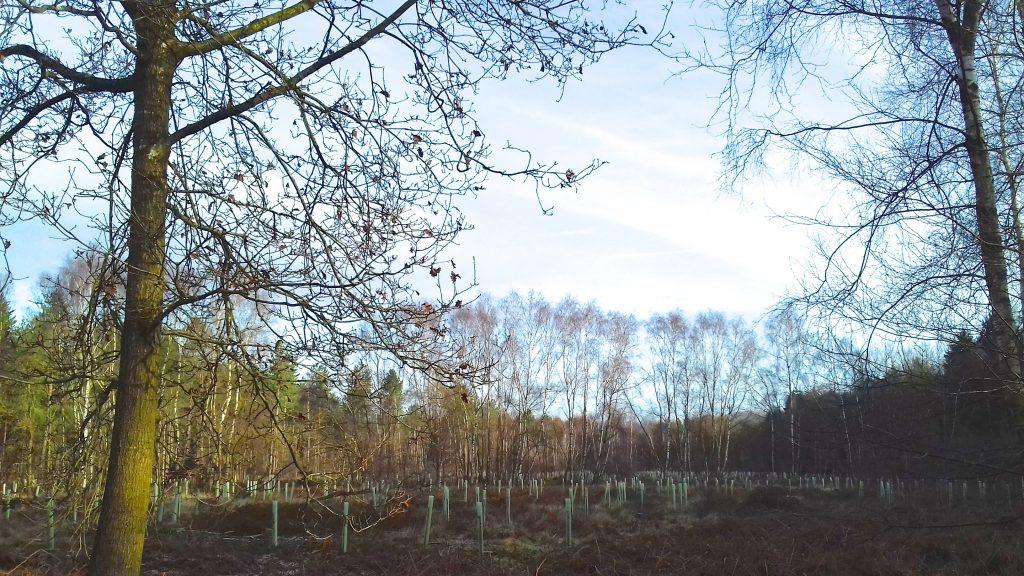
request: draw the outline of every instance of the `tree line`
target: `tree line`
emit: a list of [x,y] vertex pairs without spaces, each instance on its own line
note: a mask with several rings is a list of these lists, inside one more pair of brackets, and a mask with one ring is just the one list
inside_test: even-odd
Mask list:
[[[3,319],[5,447],[17,472],[102,500],[88,572],[98,576],[139,574],[151,485],[173,474],[312,473],[335,465],[340,471],[504,474],[532,467],[570,473],[628,466],[721,469],[756,465],[759,454],[775,469],[816,467],[930,472],[938,459],[953,467],[1019,470],[1004,446],[1021,391],[1024,243],[1020,213],[1021,3],[944,0],[888,3],[809,0],[718,0],[707,5],[716,18],[690,50],[670,50],[664,6],[638,13],[616,4],[578,0],[349,2],[322,0],[257,2],[0,0],[0,226],[34,219],[77,247],[76,272],[56,274],[38,314],[16,326]],[[457,201],[498,178],[541,190],[577,187],[600,163],[569,168],[514,147],[493,156],[486,129],[474,120],[472,101],[482,83],[516,78],[566,84],[611,51],[631,47],[656,50],[723,77],[716,117],[725,131],[725,181],[735,182],[779,147],[828,176],[836,205],[801,221],[828,226],[818,269],[798,298],[817,337],[802,338],[800,316],[762,327],[718,314],[668,314],[643,322],[583,304],[525,305],[522,315],[465,301],[468,282],[445,251],[467,225]],[[935,340],[951,346],[945,360],[877,352],[879,334],[892,343]],[[23,248],[0,235],[0,255]],[[424,282],[436,282],[436,299],[418,292]],[[835,336],[859,328],[864,342]],[[87,489],[102,475],[102,496]],[[391,452],[390,469],[373,456]]]
[[[1021,408],[1014,394],[998,384],[998,349],[990,333],[964,334],[941,355],[920,352],[878,361],[849,342],[825,346],[792,311],[779,311],[759,323],[717,312],[689,314],[676,310],[640,319],[568,297],[558,301],[513,293],[499,299],[484,296],[455,310],[436,330],[455,347],[466,377],[436,378],[379,354],[360,354],[329,365],[296,358],[267,340],[268,333],[243,322],[244,306],[232,310],[240,338],[224,346],[222,317],[195,322],[161,338],[156,483],[166,488],[186,480],[199,487],[253,479],[313,482],[374,479],[416,486],[439,481],[485,481],[542,475],[622,475],[640,471],[747,471],[884,476],[948,477],[1005,474],[1019,464],[1014,442]],[[101,492],[95,481],[105,467],[113,411],[105,400],[117,375],[118,332],[89,301],[107,297],[107,287],[95,284],[87,259],[78,259],[41,283],[37,309],[17,323],[6,300],[0,298],[0,439],[0,481],[41,486],[46,493],[73,495],[83,509],[94,510]],[[238,359],[259,354],[259,364]]]
[[[487,128],[476,122],[473,101],[482,83],[518,79],[565,85],[610,51],[626,47],[666,50],[665,5],[641,15],[623,6],[545,0],[524,2],[444,0],[430,1],[275,0],[268,2],[145,0],[65,0],[44,4],[15,0],[0,2],[0,226],[34,219],[85,254],[103,291],[73,304],[106,311],[75,327],[84,343],[56,357],[77,383],[103,395],[66,410],[112,413],[100,515],[90,557],[89,574],[135,576],[140,570],[151,484],[167,432],[199,426],[243,437],[262,435],[262,428],[240,430],[232,415],[249,410],[279,429],[278,409],[290,401],[273,386],[245,396],[239,386],[276,378],[265,363],[286,362],[286,356],[328,366],[358,354],[385,354],[437,377],[458,376],[461,369],[437,346],[436,318],[456,306],[467,284],[444,251],[467,225],[457,199],[481,191],[486,180],[507,179],[539,189],[576,187],[599,163],[567,167],[509,145],[507,153],[493,157]],[[218,368],[180,385],[210,388],[200,406],[182,406],[163,394],[168,363]],[[66,417],[59,428],[69,434],[94,437],[101,418],[89,417],[76,432]],[[437,291],[426,306],[412,284],[423,278],[437,278]],[[250,347],[245,331],[259,325],[266,341]],[[23,248],[0,236],[2,254]],[[185,336],[205,345],[185,354]],[[114,371],[103,355],[118,357]],[[67,455],[70,462],[92,455]]]

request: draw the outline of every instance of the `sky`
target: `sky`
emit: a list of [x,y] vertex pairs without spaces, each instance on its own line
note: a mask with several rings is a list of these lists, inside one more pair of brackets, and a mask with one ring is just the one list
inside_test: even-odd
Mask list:
[[477,101],[483,126],[532,151],[540,158],[554,158],[571,167],[596,158],[607,162],[575,192],[543,191],[539,202],[554,208],[551,216],[544,215],[533,189],[500,183],[462,206],[477,228],[463,236],[460,251],[476,256],[480,286],[490,293],[535,290],[553,300],[569,293],[582,300],[594,300],[606,308],[642,315],[679,308],[689,312],[712,308],[740,314],[758,314],[777,300],[792,286],[794,264],[806,250],[808,230],[789,225],[774,216],[776,210],[787,210],[792,198],[769,179],[743,196],[723,191],[717,183],[721,172],[717,156],[724,142],[705,126],[712,114],[717,86],[710,76],[673,77],[678,65],[637,49],[614,55],[586,72],[582,84],[569,85],[563,98],[543,90],[504,92],[496,86]]
[[[632,48],[614,52],[584,71],[582,81],[568,83],[563,92],[551,82],[528,83],[517,79],[484,83],[474,102],[480,126],[496,148],[507,142],[532,151],[538,160],[557,160],[566,167],[585,165],[595,158],[608,162],[574,191],[556,190],[542,192],[539,201],[532,186],[494,180],[477,196],[464,198],[459,206],[475,229],[464,233],[450,255],[460,262],[474,261],[479,291],[501,296],[510,291],[538,291],[552,301],[567,295],[641,317],[678,308],[691,314],[708,308],[755,318],[796,285],[796,271],[806,259],[810,231],[777,218],[776,214],[817,209],[824,184],[799,178],[782,170],[770,172],[741,194],[723,192],[717,184],[722,171],[717,157],[725,142],[709,127],[721,81],[709,73],[678,74],[683,66],[649,50]],[[15,281],[9,295],[22,317],[32,307],[40,274],[56,269],[68,256],[70,247],[40,225],[24,224],[2,230],[14,245],[8,256]],[[691,25],[683,14],[674,19],[674,29],[682,31]],[[554,209],[546,216],[539,203]]]

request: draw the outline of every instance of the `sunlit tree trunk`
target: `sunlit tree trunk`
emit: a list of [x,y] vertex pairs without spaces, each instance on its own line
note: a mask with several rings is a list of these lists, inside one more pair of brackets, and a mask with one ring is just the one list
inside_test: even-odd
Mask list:
[[1007,267],[1002,238],[994,179],[983,122],[976,63],[976,45],[984,4],[978,0],[969,0],[963,4],[962,13],[947,0],[935,0],[951,47],[959,66],[957,81],[963,119],[965,140],[964,145],[968,155],[974,186],[978,239],[988,296],[994,319],[993,325],[994,337],[1002,355],[1006,369],[1014,379],[1020,376],[1017,332],[1009,292]]
[[[998,157],[1005,175],[1010,194],[1011,223],[1017,262],[1018,282],[1018,297],[1020,305],[1024,307],[1024,229],[1022,229],[1021,214],[1017,174],[1017,169],[1011,161],[1009,155],[1010,145],[1008,137],[1007,117],[1011,112],[1006,102],[1000,77],[999,63],[995,48],[989,51],[988,61],[990,68],[991,80],[993,84],[998,124]],[[1019,13],[1024,17],[1024,0],[1020,0],[1016,3]],[[1022,345],[1018,335],[1017,346]],[[1018,354],[1024,354],[1024,351],[1018,349]]]
[[167,167],[169,148],[167,142],[171,87],[175,61],[172,52],[174,2],[132,3],[132,15],[138,39],[137,79],[133,122],[131,188],[125,314],[121,335],[120,365],[109,461],[97,533],[89,568],[89,576],[134,576],[140,572],[149,497],[155,458],[160,368],[159,339],[164,288],[165,226],[168,188]]

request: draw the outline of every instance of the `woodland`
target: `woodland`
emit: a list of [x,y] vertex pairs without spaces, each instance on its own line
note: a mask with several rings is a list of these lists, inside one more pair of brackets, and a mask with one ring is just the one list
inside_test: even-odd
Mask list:
[[[577,0],[53,0],[0,1],[0,574],[364,574],[576,574],[1014,574],[1024,572],[1019,536],[1024,510],[1024,237],[1021,204],[1024,1],[711,0],[698,6]],[[459,207],[498,184],[532,192],[546,216],[551,193],[584,193],[603,161],[568,166],[490,134],[473,107],[483,87],[585,85],[611,52],[654,55],[684,91],[714,77],[706,128],[723,146],[715,157],[722,193],[742,196],[787,159],[791,176],[814,174],[828,199],[782,219],[809,228],[814,250],[792,256],[801,266],[790,294],[757,316],[687,308],[683,279],[678,306],[639,317],[576,298],[528,291],[493,295],[472,264],[449,255],[473,223]],[[16,305],[12,293],[25,245],[11,240],[24,225],[71,248],[34,286],[34,306]]]

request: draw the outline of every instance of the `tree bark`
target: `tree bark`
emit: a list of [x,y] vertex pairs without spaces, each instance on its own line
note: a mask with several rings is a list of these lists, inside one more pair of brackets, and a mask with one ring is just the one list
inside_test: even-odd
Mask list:
[[174,2],[136,3],[132,14],[138,38],[138,54],[133,129],[133,149],[125,309],[110,455],[98,527],[89,568],[89,576],[134,576],[140,573],[156,450],[156,432],[160,368],[159,339],[164,289],[165,227],[168,187],[167,169],[169,153],[167,141],[171,88],[175,59],[172,52]]
[[[988,55],[998,119],[998,156],[1006,177],[1010,195],[1011,222],[1018,276],[1018,291],[1017,296],[1019,304],[1024,305],[1024,225],[1022,225],[1017,170],[1010,161],[1008,150],[1008,137],[1007,118],[1010,111],[1004,98],[1000,77],[998,57],[994,52]],[[1019,363],[1022,357],[1020,334],[1016,333],[1017,338],[1016,343]],[[1024,0],[1018,0],[1016,4],[1024,17]]]
[[991,310],[994,317],[993,327],[995,340],[1003,359],[1002,367],[1014,381],[1020,376],[1020,364],[1017,349],[1017,332],[1008,285],[1008,273],[1000,225],[994,179],[983,123],[976,66],[976,52],[977,37],[983,5],[977,0],[969,0],[964,5],[961,17],[948,0],[936,0],[950,45],[959,65],[958,88],[964,123],[965,145],[969,160],[975,192],[978,240]]

